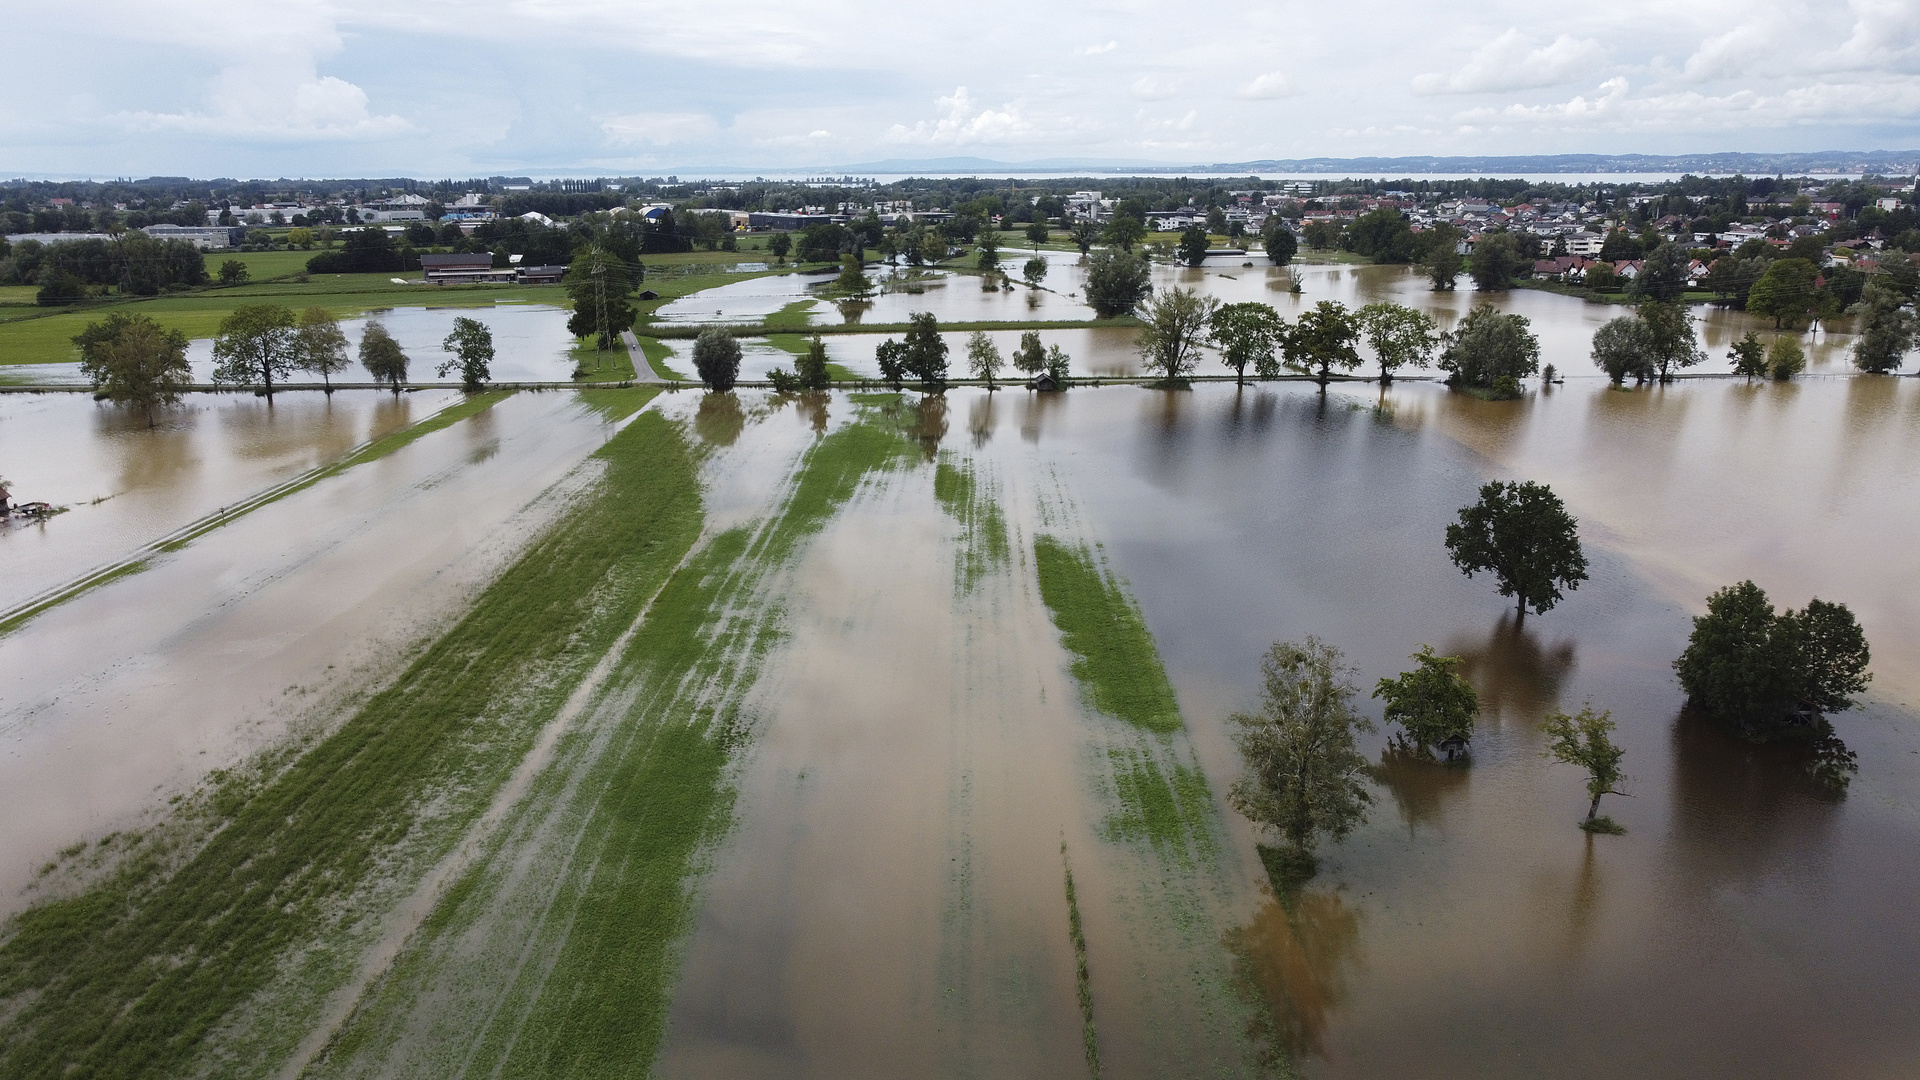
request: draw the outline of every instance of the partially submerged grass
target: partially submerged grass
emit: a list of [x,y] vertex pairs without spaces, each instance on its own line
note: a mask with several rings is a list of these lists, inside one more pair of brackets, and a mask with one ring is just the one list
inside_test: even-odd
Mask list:
[[942,453],[937,460],[934,481],[934,493],[945,509],[962,527],[956,554],[956,592],[963,595],[974,590],[986,575],[1009,567],[1011,553],[1005,516],[993,485],[980,483],[977,463],[972,458],[959,458],[950,453]]
[[701,508],[694,460],[678,429],[655,413],[638,417],[595,455],[605,466],[601,479],[479,597],[470,613],[330,735],[276,773],[232,788],[209,838],[173,873],[150,860],[130,859],[122,872],[76,896],[34,907],[12,921],[0,952],[0,1075],[11,1077],[188,1075],[199,1062],[222,1061],[216,1072],[259,1076],[297,1041],[318,997],[303,998],[263,1012],[265,1045],[246,1060],[221,1060],[207,1040],[300,952],[324,949],[329,936],[353,934],[368,915],[362,904],[384,878],[403,877],[441,856],[484,807],[579,678],[610,645],[677,564],[700,530]]
[[[785,333],[768,334],[767,340],[770,344],[797,357],[808,355],[811,347],[811,337],[803,334]],[[826,367],[828,377],[835,382],[859,382],[863,377],[835,361],[828,360]]]
[[1072,669],[1091,708],[1152,732],[1169,734],[1183,727],[1179,709],[1155,646],[1140,613],[1119,583],[1086,546],[1070,546],[1050,536],[1035,537],[1035,559],[1041,595],[1062,635],[1062,643],[1075,657]]
[[744,706],[767,653],[785,635],[775,581],[802,545],[851,499],[868,476],[909,458],[913,449],[887,417],[871,411],[806,450],[775,516],[757,527],[739,527],[715,536],[670,577],[623,648],[605,691],[501,830],[503,839],[453,889],[313,1071],[318,1077],[383,1075],[400,1062],[436,1074],[580,1077],[646,1073],[661,1040],[677,961],[675,949],[692,916],[688,878],[702,869],[701,851],[726,829],[734,798],[728,780],[731,759],[755,727]]
[[675,381],[686,381],[687,376],[669,367],[666,362],[673,354],[673,349],[655,338],[641,335],[636,337],[642,350],[643,355],[653,370],[660,378]]
[[1087,944],[1066,844],[1063,839],[1061,847],[1069,921],[1069,934],[1075,958],[1076,993],[1083,1021],[1082,1037],[1085,1058],[1091,1077],[1096,1080],[1101,1076],[1101,1068],[1097,1035],[1093,1014],[1093,1003]]
[[631,356],[624,343],[616,343],[615,349],[599,350],[595,338],[589,337],[578,342],[570,349],[569,356],[573,364],[573,378],[579,382],[614,382],[634,379],[637,375]]
[[0,620],[0,636],[11,632],[42,613],[119,579],[141,572],[150,564],[148,558],[138,558],[89,575],[69,585],[55,594],[12,612]]

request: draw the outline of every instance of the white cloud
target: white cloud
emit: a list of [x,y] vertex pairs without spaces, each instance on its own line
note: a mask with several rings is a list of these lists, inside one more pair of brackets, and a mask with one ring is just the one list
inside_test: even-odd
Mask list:
[[1738,77],[1746,74],[1757,65],[1777,65],[1783,55],[1791,55],[1791,51],[1783,49],[1777,38],[1784,27],[1759,19],[1748,21],[1725,33],[1705,40],[1686,62],[1683,69],[1683,76],[1690,80],[1701,81]]
[[1099,55],[1111,52],[1118,48],[1118,40],[1110,40],[1103,44],[1085,46],[1074,50],[1074,55],[1083,56]]
[[1541,46],[1517,28],[1511,28],[1476,51],[1464,66],[1452,74],[1427,73],[1416,76],[1411,83],[1416,94],[1488,93],[1545,87],[1567,82],[1605,62],[1607,49],[1593,39],[1578,39],[1563,33],[1549,43]]
[[650,145],[659,146],[698,141],[713,135],[720,128],[714,117],[701,113],[679,113],[645,112],[611,116],[601,119],[600,126],[610,142],[621,145]]
[[1238,89],[1235,96],[1245,100],[1271,100],[1292,96],[1297,90],[1291,78],[1283,72],[1273,71],[1256,77]]
[[1141,77],[1132,84],[1130,92],[1135,99],[1146,101],[1164,100],[1175,96],[1183,84],[1176,80],[1165,80],[1150,74]]
[[1834,51],[1815,58],[1815,63],[1825,70],[1865,70],[1920,74],[1920,7],[1909,0],[1851,0],[1855,20],[1850,37]]
[[1745,87],[1716,95],[1690,90],[1632,95],[1626,78],[1616,77],[1602,84],[1594,94],[1581,94],[1561,103],[1467,110],[1455,118],[1474,130],[1548,128],[1592,132],[1703,132],[1813,126],[1864,126],[1911,119],[1920,113],[1920,78],[1881,83],[1819,82],[1769,93]]
[[995,108],[976,109],[966,86],[959,86],[952,95],[939,98],[936,103],[946,114],[934,122],[919,121],[911,128],[898,124],[891,126],[883,136],[886,142],[935,146],[958,146],[1032,141],[1041,134],[1016,105],[1008,104]]
[[222,70],[203,108],[172,112],[132,111],[116,114],[116,118],[135,132],[172,132],[253,140],[361,139],[388,137],[408,132],[412,126],[399,115],[371,115],[368,95],[361,87],[335,77],[318,75],[312,63],[291,58],[287,64],[257,63]]

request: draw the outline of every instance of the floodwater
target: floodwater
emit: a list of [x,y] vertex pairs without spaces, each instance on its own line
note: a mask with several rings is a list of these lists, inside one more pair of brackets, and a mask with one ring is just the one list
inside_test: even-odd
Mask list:
[[[735,825],[712,852],[656,1072],[664,1076],[1072,1075],[1086,1067],[1064,875],[1073,873],[1103,1076],[1246,1075],[1258,1030],[1311,1077],[1920,1076],[1920,929],[1907,909],[1920,888],[1920,610],[1903,541],[1920,525],[1920,382],[1864,375],[1751,386],[1731,379],[1612,391],[1584,359],[1593,328],[1622,310],[1531,291],[1494,301],[1528,316],[1569,381],[1514,402],[1484,403],[1431,385],[1124,387],[906,395],[919,457],[873,477],[770,585],[785,632],[750,694],[756,734],[737,766]],[[522,394],[389,456],[269,505],[0,639],[0,886],[13,910],[32,871],[68,843],[148,820],[168,793],[326,719],[391,673],[403,648],[447,621],[581,477],[575,466],[611,430],[566,394]],[[0,539],[0,564],[52,580],[102,559],[31,552],[124,550],[403,421],[385,396],[337,394],[329,415],[213,398],[154,434],[82,399],[0,399],[0,449],[17,489],[139,494],[120,519],[111,500]],[[1222,798],[1238,769],[1225,718],[1255,705],[1261,652],[1313,633],[1345,650],[1362,691],[1401,670],[1421,643],[1461,657],[1485,704],[1468,768],[1396,759],[1380,731],[1365,739],[1376,802],[1367,825],[1322,851],[1321,872],[1299,892],[1277,897],[1262,874],[1253,832]],[[1815,782],[1808,753],[1746,744],[1684,715],[1671,666],[1708,591],[1750,576],[1784,606],[1817,596],[1851,605],[1873,643],[1875,682],[1864,706],[1833,718],[1860,771],[1840,793]],[[1178,694],[1187,729],[1161,738],[1088,712],[1036,585],[1032,547],[1040,534],[1090,543],[1136,597]],[[1580,519],[1593,577],[1552,611],[1515,626],[1507,601],[1447,563],[1443,527],[1489,478],[1547,481]],[[844,394],[782,399],[749,391],[661,399],[706,451],[710,531],[768,515],[801,448],[868,409]],[[1475,297],[1432,293],[1404,268],[1158,268],[1156,281],[1279,306],[1395,298],[1456,318]],[[1541,757],[1538,718],[1590,702],[1618,720],[1630,796],[1606,799],[1626,836],[1587,837],[1580,776]],[[1139,839],[1118,823],[1115,763],[1144,759],[1203,768],[1210,805],[1181,843]],[[964,585],[959,524],[933,493],[936,461],[967,470],[1006,517],[1010,557]],[[1043,331],[1086,374],[1134,371],[1129,331]],[[1026,303],[961,276],[909,298],[951,321],[980,305]],[[802,293],[700,293],[728,322]],[[827,337],[832,359],[871,374],[874,337]],[[1813,370],[1844,371],[1843,336],[1820,334]],[[1718,354],[1746,317],[1715,312],[1702,332]],[[751,344],[747,373],[792,357]],[[1048,286],[1073,291],[1072,259],[1057,259]]]
[[[917,428],[928,447],[971,462],[998,490],[1013,536],[1013,565],[956,600],[952,525],[932,497],[931,463],[874,481],[813,545],[787,598],[791,638],[756,694],[766,720],[742,773],[738,826],[715,857],[658,1071],[670,1077],[1064,1074],[1081,1066],[1059,848],[1067,844],[1086,925],[1104,1075],[1149,1076],[1235,1070],[1247,1045],[1237,1024],[1210,1031],[1181,973],[1206,958],[1163,932],[1156,907],[1177,900],[1237,984],[1260,989],[1268,1030],[1310,1076],[1909,1076],[1920,1057],[1920,933],[1903,908],[1920,890],[1920,717],[1904,704],[1920,681],[1920,605],[1897,542],[1915,527],[1920,385],[1865,378],[1753,387],[1725,380],[1622,392],[1590,379],[1521,402],[1486,404],[1425,383],[1318,396],[1311,387],[1081,390],[1058,395],[953,390]],[[1096,774],[1107,751],[1083,712],[1030,575],[1032,537],[1041,531],[1095,540],[1130,583],[1167,663],[1216,801],[1238,770],[1224,718],[1255,703],[1259,655],[1270,643],[1316,634],[1345,649],[1362,687],[1400,670],[1421,642],[1462,657],[1486,704],[1469,769],[1397,760],[1379,732],[1364,747],[1380,765],[1370,823],[1324,852],[1321,875],[1283,904],[1264,882],[1247,825],[1217,802],[1230,850],[1177,872],[1107,832]],[[1806,753],[1749,745],[1686,717],[1670,667],[1708,590],[1749,575],[1795,607],[1814,594],[1853,605],[1876,649],[1874,694],[1835,722],[1861,769],[1844,794],[1814,782]],[[1486,478],[1551,481],[1581,520],[1594,576],[1553,611],[1515,626],[1506,601],[1446,562],[1440,533]],[[1586,804],[1578,775],[1541,757],[1538,718],[1591,701],[1619,721],[1631,796],[1607,804],[1628,835],[1590,838],[1574,827]],[[843,419],[852,407],[840,397],[749,421],[736,446]],[[1141,884],[1189,875],[1191,892],[1141,896]],[[1143,1039],[1155,1014],[1195,1018]]]
[[[55,607],[0,639],[0,877],[0,915],[19,909],[39,868],[76,840],[152,824],[170,797],[293,736],[321,731],[370,686],[390,679],[414,642],[446,625],[544,523],[580,478],[574,470],[613,430],[569,393],[519,393],[474,416],[227,523],[135,573]],[[149,542],[203,513],[339,455],[368,432],[425,416],[425,397],[340,392],[330,407],[316,394],[283,398],[269,418],[254,399],[211,398],[153,430],[96,412],[90,399],[69,395],[0,399],[0,430],[9,440],[6,460],[21,495],[84,498],[101,483],[113,500],[0,533],[0,560],[9,596]]]
[[[478,319],[492,331],[497,356],[489,369],[494,380],[512,382],[564,382],[570,378],[574,365],[569,353],[575,342],[566,329],[568,310],[543,304],[499,303],[491,307],[403,306],[339,320],[353,365],[333,377],[335,382],[367,382],[367,374],[357,363],[359,345],[367,322],[378,319],[398,342],[409,359],[408,377],[417,382],[435,381],[437,367],[452,357],[441,345],[458,317]],[[86,385],[78,363],[0,365],[0,384]],[[195,382],[211,382],[214,366],[211,338],[191,340],[186,354]],[[296,371],[291,381],[305,383],[315,377]],[[457,372],[445,378],[458,379]]]

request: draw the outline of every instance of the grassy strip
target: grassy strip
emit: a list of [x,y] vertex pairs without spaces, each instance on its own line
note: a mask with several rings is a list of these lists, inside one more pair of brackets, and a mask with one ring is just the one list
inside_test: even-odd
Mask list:
[[[337,730],[277,774],[227,792],[217,830],[175,874],[134,859],[122,874],[76,897],[35,907],[14,920],[0,952],[0,997],[9,1004],[0,1028],[0,1075],[12,1077],[186,1075],[210,1048],[203,1041],[295,953],[359,926],[367,914],[354,903],[384,875],[406,874],[438,859],[486,804],[583,672],[609,647],[697,537],[702,516],[695,463],[678,429],[655,413],[639,416],[595,455],[606,465],[598,484],[480,596],[471,612]],[[270,1022],[296,1029],[302,1017],[274,1009]]]
[[399,1062],[430,1074],[572,1077],[644,1074],[660,1044],[677,964],[673,951],[692,915],[688,878],[700,869],[699,851],[724,831],[733,801],[726,780],[732,755],[752,733],[742,709],[767,653],[782,637],[780,604],[769,591],[776,572],[852,497],[867,476],[909,458],[915,450],[884,414],[872,412],[827,436],[807,450],[777,516],[759,528],[736,528],[716,536],[667,581],[624,651],[599,708],[565,741],[550,768],[501,833],[511,836],[453,889],[313,1073],[318,1077],[390,1074]]
[[[1145,324],[1131,315],[1105,319],[947,322],[940,323],[940,330],[948,332],[968,332],[972,331],[1137,328]],[[911,324],[888,324],[842,323],[813,325],[807,328],[809,332],[827,335],[860,334],[889,335],[905,334]],[[710,325],[656,325],[646,327],[645,333],[663,339],[693,338]],[[721,324],[721,327],[737,337],[766,337],[787,329],[765,323]]]
[[[767,339],[770,344],[797,357],[806,356],[810,351],[811,339],[809,335],[787,333],[789,334],[770,334]],[[829,379],[839,382],[851,382],[862,381],[863,377],[842,365],[831,360],[825,365]]]
[[1168,734],[1183,727],[1178,705],[1150,635],[1139,612],[1116,579],[1095,564],[1093,552],[1083,545],[1073,548],[1047,535],[1035,538],[1035,556],[1041,595],[1062,635],[1063,645],[1076,656],[1072,669],[1092,708],[1151,732]]
[[1069,916],[1069,933],[1075,957],[1077,997],[1083,1020],[1083,1038],[1085,1058],[1092,1078],[1098,1080],[1101,1074],[1101,1068],[1097,1036],[1092,1009],[1092,993],[1086,941],[1066,844],[1063,839],[1061,849],[1065,881],[1065,892]]
[[637,335],[636,339],[640,346],[643,355],[656,375],[662,379],[674,381],[686,381],[687,376],[668,366],[666,362],[673,354],[673,349],[653,337]]
[[584,382],[609,382],[635,379],[637,374],[630,354],[623,343],[617,343],[613,350],[599,350],[591,337],[575,344],[568,353],[573,362],[574,380]]
[[809,298],[790,302],[778,311],[767,316],[765,322],[769,328],[790,331],[804,330],[810,326],[814,300]]
[[608,422],[618,422],[635,413],[658,393],[656,389],[641,387],[622,387],[618,388],[589,388],[578,391],[579,399],[591,409],[602,414]]
[[937,460],[933,492],[947,512],[961,525],[962,533],[956,556],[956,592],[961,595],[972,592],[986,575],[1010,566],[1011,551],[1004,513],[992,487],[979,484],[976,463],[971,459],[957,459],[952,453],[942,453]]

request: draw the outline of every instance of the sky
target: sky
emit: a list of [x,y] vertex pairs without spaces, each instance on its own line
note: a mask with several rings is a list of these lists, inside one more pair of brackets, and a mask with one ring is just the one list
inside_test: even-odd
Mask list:
[[655,175],[723,165],[772,171],[962,156],[1017,162],[1059,160],[1182,164],[1316,156],[1905,150],[1920,146],[1920,0],[1609,0],[1603,4],[1430,0],[1194,0],[1185,4],[1035,0],[926,4],[893,0],[731,0],[723,4],[621,0],[68,0],[12,10],[0,78],[0,176],[300,176]]

